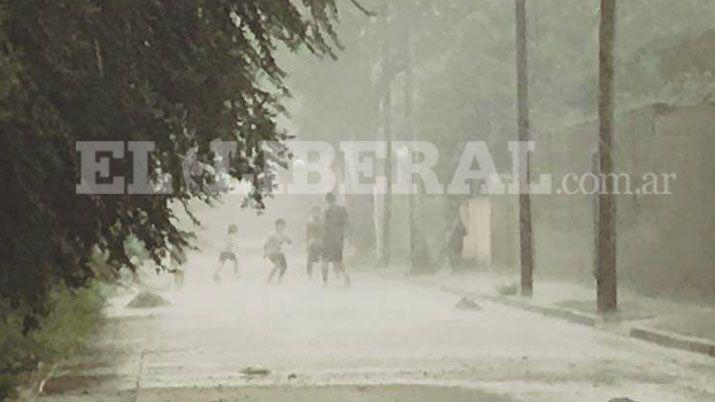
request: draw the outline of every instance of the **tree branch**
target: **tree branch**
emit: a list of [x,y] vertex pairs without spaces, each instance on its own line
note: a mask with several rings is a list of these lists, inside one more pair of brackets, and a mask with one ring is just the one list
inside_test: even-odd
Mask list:
[[365,7],[356,0],[350,0],[351,3],[362,12],[366,15],[370,17],[377,17],[378,15],[376,12],[372,11]]

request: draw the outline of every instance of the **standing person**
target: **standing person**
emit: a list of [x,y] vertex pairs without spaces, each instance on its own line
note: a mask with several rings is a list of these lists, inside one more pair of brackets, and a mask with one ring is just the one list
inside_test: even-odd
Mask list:
[[221,279],[221,272],[225,265],[226,261],[230,261],[233,263],[234,273],[238,278],[239,274],[239,268],[236,253],[236,248],[238,233],[238,228],[235,224],[228,227],[228,232],[225,240],[224,247],[219,257],[219,265],[214,275],[214,280],[219,283]]
[[314,206],[311,210],[311,217],[307,224],[307,264],[306,268],[308,276],[312,279],[314,265],[320,262],[321,254],[321,249],[323,233],[323,224],[320,207]]
[[464,245],[464,238],[467,234],[466,228],[462,221],[461,214],[458,213],[452,226],[449,232],[447,243],[447,256],[453,273],[457,272],[461,263],[461,259]]
[[332,264],[336,272],[342,274],[344,278],[346,287],[351,284],[351,280],[343,265],[343,258],[344,238],[346,233],[349,229],[348,215],[345,207],[338,205],[334,194],[328,193],[326,197],[327,206],[324,216],[322,252],[322,257],[323,261],[322,270],[323,281],[327,284],[329,277],[329,272],[330,264]]
[[282,282],[284,276],[287,270],[287,261],[282,248],[284,244],[292,244],[290,238],[285,234],[286,222],[284,219],[278,219],[275,223],[275,231],[270,234],[264,246],[264,258],[268,259],[274,265],[268,278],[268,283],[271,283],[276,275],[278,283]]

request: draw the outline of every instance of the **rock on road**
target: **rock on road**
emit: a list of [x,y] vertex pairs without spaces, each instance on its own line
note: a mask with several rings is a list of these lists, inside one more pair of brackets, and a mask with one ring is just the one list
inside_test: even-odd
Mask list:
[[[297,262],[282,285],[265,285],[265,268],[246,269],[241,279],[232,278],[226,270],[222,284],[211,283],[209,275],[188,275],[184,290],[164,293],[173,305],[149,311],[131,311],[117,306],[89,356],[62,366],[40,401],[349,401],[472,401],[603,402],[624,396],[636,401],[715,401],[715,359],[658,347],[643,342],[490,303],[480,303],[481,311],[464,311],[453,308],[460,298],[448,293],[366,273],[355,275],[353,288],[326,287],[306,279],[301,265]],[[261,267],[266,264],[254,260],[250,266]]]

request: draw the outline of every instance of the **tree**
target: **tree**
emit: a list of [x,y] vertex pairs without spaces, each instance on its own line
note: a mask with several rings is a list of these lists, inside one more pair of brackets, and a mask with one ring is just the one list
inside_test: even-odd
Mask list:
[[[523,296],[531,296],[533,292],[534,251],[532,233],[531,201],[529,193],[530,173],[530,160],[528,152],[523,152],[524,159],[520,161],[521,170],[519,177],[520,182],[519,207],[520,236],[521,274],[521,292]],[[519,139],[522,143],[530,141],[529,108],[528,99],[528,69],[526,0],[516,0],[516,57],[518,113],[518,125]]]
[[[412,141],[418,141],[419,137],[416,123],[415,108],[415,80],[414,76],[415,64],[415,40],[420,26],[420,5],[413,2],[404,2],[401,16],[404,20],[405,32],[403,63],[404,77],[404,116],[407,138]],[[433,263],[430,252],[429,246],[424,235],[420,218],[422,186],[417,182],[416,193],[409,195],[409,227],[410,235],[409,240],[410,268],[413,273],[419,273],[426,272],[433,268]],[[417,155],[411,149],[408,157],[414,162]]]
[[389,30],[390,6],[387,0],[383,0],[381,8],[382,36],[382,44],[381,73],[380,84],[382,93],[381,98],[382,139],[386,144],[386,158],[384,165],[385,186],[383,199],[381,223],[382,227],[381,239],[382,243],[378,249],[381,251],[380,262],[385,267],[389,266],[391,259],[392,188],[392,83],[394,76],[395,66],[392,54],[392,41]]
[[616,0],[601,0],[601,13],[599,37],[599,122],[600,126],[599,135],[599,165],[601,177],[605,177],[606,188],[601,191],[598,196],[597,235],[597,268],[596,272],[597,280],[597,305],[599,312],[606,313],[617,310],[616,234],[615,201],[613,194],[614,184],[614,166],[612,154],[614,123],[614,83],[615,67],[614,59],[616,12],[617,5]]
[[[273,56],[279,47],[332,56],[337,40],[333,25],[338,13],[334,0],[312,0],[299,7],[288,0],[173,0],[104,2],[95,0],[1,0],[0,67],[5,76],[0,87],[0,165],[0,185],[9,196],[0,198],[0,296],[27,313],[27,327],[33,326],[45,306],[46,296],[53,283],[62,282],[73,288],[84,286],[95,276],[88,258],[100,252],[117,271],[120,266],[134,266],[123,244],[130,234],[139,240],[158,264],[168,248],[179,251],[189,245],[190,234],[179,229],[172,205],[180,204],[188,209],[188,201],[196,198],[209,203],[217,197],[209,188],[217,179],[205,170],[192,180],[183,177],[183,156],[195,148],[198,161],[212,165],[214,156],[208,145],[215,139],[238,141],[242,149],[231,161],[230,176],[253,181],[254,189],[249,204],[262,207],[261,193],[271,184],[272,165],[286,162],[288,153],[284,146],[269,150],[260,147],[260,141],[284,141],[289,135],[277,128],[275,118],[283,112],[282,98],[289,92],[284,83],[285,74]],[[77,195],[75,189],[80,172],[76,141],[153,141],[156,147],[148,168],[153,179],[170,173],[174,192],[163,195]],[[113,174],[132,180],[131,163],[115,163]]]

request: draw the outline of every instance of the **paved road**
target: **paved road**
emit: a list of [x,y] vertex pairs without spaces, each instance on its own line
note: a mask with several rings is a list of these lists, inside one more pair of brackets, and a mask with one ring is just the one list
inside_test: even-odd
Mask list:
[[[138,313],[118,308],[94,348],[94,353],[58,371],[60,379],[50,382],[44,401],[230,401],[234,400],[327,401],[399,400],[500,401],[604,401],[625,396],[638,401],[715,401],[715,359],[662,348],[623,337],[494,304],[482,304],[482,311],[463,311],[453,308],[459,298],[444,292],[370,274],[357,275],[351,290],[335,285],[326,288],[305,278],[301,269],[295,267],[283,285],[265,285],[266,269],[260,261],[249,261],[241,280],[228,279],[218,286],[197,268],[187,276],[187,285],[181,292],[169,291],[164,294],[174,302],[170,307]],[[248,367],[270,370],[266,375],[240,373]]]

